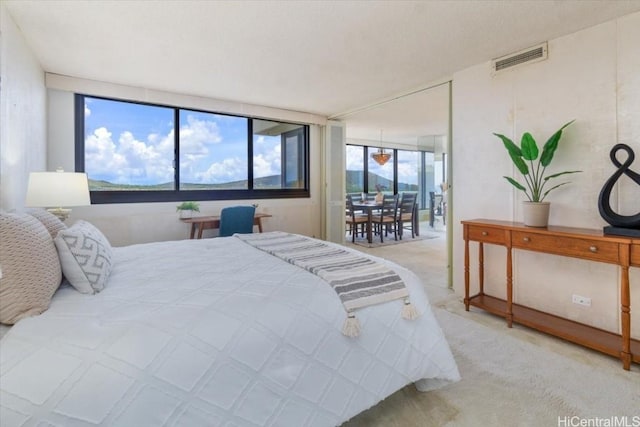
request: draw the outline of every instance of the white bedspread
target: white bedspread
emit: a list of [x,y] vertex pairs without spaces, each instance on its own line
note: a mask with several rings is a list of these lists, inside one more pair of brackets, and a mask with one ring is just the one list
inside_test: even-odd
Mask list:
[[421,316],[413,321],[401,318],[402,300],[364,308],[357,313],[363,328],[359,338],[347,338],[340,332],[346,314],[335,292],[318,277],[231,237],[145,244],[115,249],[115,266],[104,292],[86,296],[65,285],[55,294],[50,309],[41,315],[19,321],[0,342],[0,424],[4,427],[28,425],[81,426],[89,425],[122,426],[337,426],[413,381],[423,390],[459,379],[458,371],[441,330],[431,312],[423,290],[415,274],[388,262],[402,277]]

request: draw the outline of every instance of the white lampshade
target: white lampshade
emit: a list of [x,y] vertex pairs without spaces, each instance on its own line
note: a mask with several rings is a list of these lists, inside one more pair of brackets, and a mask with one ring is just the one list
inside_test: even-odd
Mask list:
[[78,173],[66,172],[59,169],[55,172],[34,172],[30,173],[25,204],[28,207],[52,207],[57,209],[51,211],[57,215],[60,213],[65,213],[64,218],[68,217],[69,210],[61,209],[63,207],[83,206],[91,204],[89,192],[88,181],[86,173]]

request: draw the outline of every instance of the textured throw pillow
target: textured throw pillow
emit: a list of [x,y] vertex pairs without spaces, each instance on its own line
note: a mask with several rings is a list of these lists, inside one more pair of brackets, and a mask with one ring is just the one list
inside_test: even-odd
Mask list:
[[79,220],[70,227],[60,231],[54,240],[59,256],[63,274],[75,289],[82,293],[93,294],[100,291],[104,288],[112,268],[113,251],[108,239],[93,225],[85,221]]
[[28,209],[27,213],[39,220],[43,224],[50,234],[52,239],[55,239],[59,231],[66,229],[67,227],[60,219],[50,212],[44,209]]
[[0,269],[2,273],[0,279],[0,323],[13,324],[21,318],[39,314],[47,310],[51,298],[61,283],[61,268],[57,253],[52,239],[44,225],[31,215],[24,213],[0,213]]

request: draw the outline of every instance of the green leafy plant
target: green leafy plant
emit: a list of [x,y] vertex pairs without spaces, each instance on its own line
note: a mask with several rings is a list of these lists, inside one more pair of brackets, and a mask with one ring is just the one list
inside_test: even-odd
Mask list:
[[178,212],[184,210],[189,210],[198,212],[200,211],[198,202],[186,201],[177,206],[176,211]]
[[552,161],[562,135],[564,129],[575,121],[573,120],[564,125],[550,137],[548,141],[544,144],[541,154],[536,142],[532,135],[528,131],[522,135],[520,148],[509,138],[501,134],[493,133],[501,139],[513,162],[524,178],[525,186],[511,177],[503,176],[506,180],[519,190],[523,191],[531,202],[542,202],[551,191],[561,186],[568,184],[570,182],[563,182],[545,190],[549,181],[564,175],[582,172],[577,170],[566,171],[545,176],[546,169]]

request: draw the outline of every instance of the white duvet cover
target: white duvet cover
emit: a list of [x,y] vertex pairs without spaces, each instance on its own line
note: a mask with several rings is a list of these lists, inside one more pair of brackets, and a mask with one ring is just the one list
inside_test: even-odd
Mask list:
[[421,316],[414,321],[401,318],[402,299],[358,310],[357,316],[363,328],[358,338],[347,338],[341,332],[346,313],[333,289],[316,276],[256,249],[234,237],[154,243],[115,248],[114,269],[104,290],[96,295],[84,295],[65,285],[56,292],[48,312],[19,321],[0,342],[0,426],[87,426],[329,426],[338,425],[413,381],[423,391],[460,379],[458,371],[440,327],[433,316],[421,285],[414,274],[392,263],[384,261],[400,274],[410,291],[412,301]]

